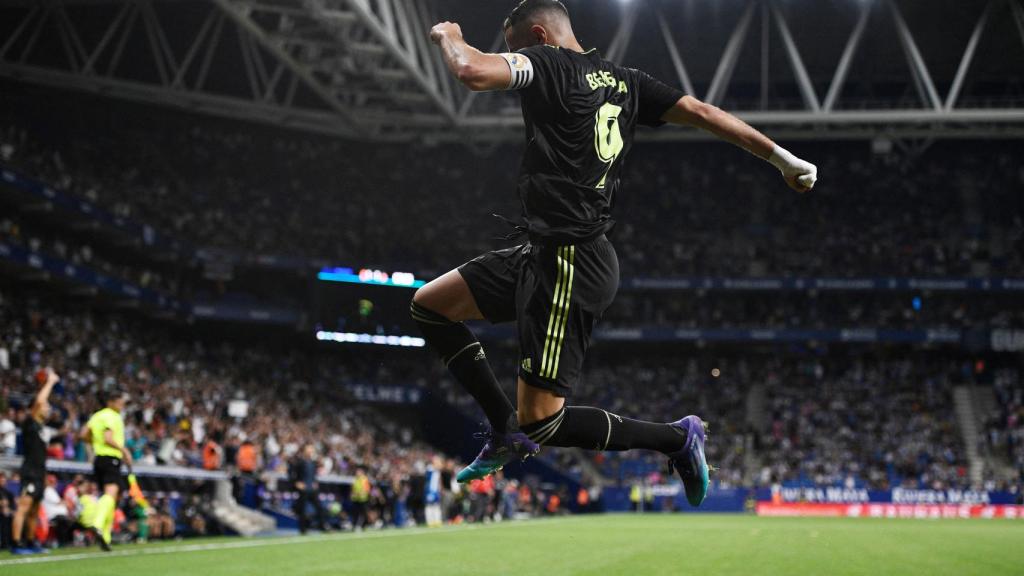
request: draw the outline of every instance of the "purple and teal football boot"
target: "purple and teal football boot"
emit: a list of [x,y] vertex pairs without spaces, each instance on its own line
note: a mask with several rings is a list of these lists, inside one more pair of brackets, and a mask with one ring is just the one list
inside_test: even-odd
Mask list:
[[517,431],[513,433],[501,434],[489,432],[474,436],[488,438],[486,443],[476,458],[471,464],[459,471],[456,478],[459,483],[465,483],[477,479],[481,479],[500,470],[507,464],[515,460],[523,460],[540,452],[540,445],[530,440],[526,434]]
[[679,474],[684,486],[687,499],[691,506],[698,507],[704,500],[708,491],[710,466],[706,462],[704,447],[708,425],[697,416],[691,415],[669,425],[680,429],[686,436],[686,441],[681,450],[669,454],[669,473],[674,469]]

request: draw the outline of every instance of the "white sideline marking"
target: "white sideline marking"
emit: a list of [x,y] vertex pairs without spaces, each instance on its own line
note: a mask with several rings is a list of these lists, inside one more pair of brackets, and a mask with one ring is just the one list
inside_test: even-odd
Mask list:
[[486,527],[494,528],[522,526],[541,523],[546,524],[563,522],[571,518],[558,519],[534,520],[526,522],[504,522],[499,524],[450,526],[437,528],[421,528],[399,529],[376,532],[348,533],[314,536],[270,537],[251,540],[235,540],[227,542],[173,546],[141,547],[105,553],[101,551],[43,556],[5,560],[0,560],[0,566],[9,566],[60,562],[91,559],[100,559],[222,550],[241,549],[325,542],[412,536],[446,534],[476,530]]

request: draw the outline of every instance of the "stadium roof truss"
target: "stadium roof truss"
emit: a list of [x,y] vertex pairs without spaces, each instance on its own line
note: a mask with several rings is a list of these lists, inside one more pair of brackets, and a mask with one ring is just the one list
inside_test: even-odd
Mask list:
[[387,138],[431,126],[450,124],[456,120],[454,86],[442,69],[443,63],[428,49],[426,5],[412,0],[0,0],[0,7],[18,20],[0,44],[0,75],[58,87],[81,89],[129,99],[180,107],[208,113],[354,137]]
[[[485,140],[520,138],[521,117],[514,97],[507,94],[476,95],[455,85],[426,36],[437,7],[429,0],[0,0],[0,69],[0,75],[25,81],[354,138],[381,140],[415,137]],[[848,35],[829,35],[800,43],[781,0],[748,0],[734,21],[720,54],[684,54],[673,21],[663,12],[668,3],[657,0],[635,0],[621,5],[622,14],[604,52],[606,58],[644,68],[643,56],[631,61],[627,56],[639,42],[644,54],[661,52],[680,87],[710,103],[726,106],[748,121],[795,138],[869,137],[883,133],[897,137],[1024,136],[1024,99],[964,103],[964,89],[981,41],[993,32],[992,21],[1005,18],[1024,49],[1024,0],[986,0],[956,63],[943,63],[955,73],[949,82],[937,82],[897,0],[864,0],[846,16]],[[904,61],[903,91],[861,106],[842,101],[855,60],[880,57],[867,49],[866,32],[882,26],[895,31],[899,53],[881,56]],[[783,106],[771,102],[768,88],[779,68],[769,71],[769,37],[782,47],[788,80],[799,97]],[[751,102],[728,97],[739,65],[760,54],[761,96]],[[826,40],[839,58],[826,69],[809,70],[804,58]],[[700,137],[693,131],[669,130],[646,134],[646,138],[681,139]],[[713,58],[718,63],[698,74],[686,63]],[[654,23],[655,34],[635,34],[638,22]],[[498,52],[504,40],[499,32],[490,48]],[[751,38],[761,38],[761,51],[752,50]]]

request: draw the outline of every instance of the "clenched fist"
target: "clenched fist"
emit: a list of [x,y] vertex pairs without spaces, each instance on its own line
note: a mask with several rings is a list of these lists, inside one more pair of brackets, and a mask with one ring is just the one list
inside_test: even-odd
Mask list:
[[449,37],[462,38],[462,34],[461,27],[456,23],[446,21],[437,24],[430,30],[430,38],[433,43],[439,44],[444,37]]
[[801,193],[810,191],[815,185],[817,178],[817,166],[797,157],[783,148],[776,146],[769,160],[774,165],[779,169],[788,185],[794,190]]

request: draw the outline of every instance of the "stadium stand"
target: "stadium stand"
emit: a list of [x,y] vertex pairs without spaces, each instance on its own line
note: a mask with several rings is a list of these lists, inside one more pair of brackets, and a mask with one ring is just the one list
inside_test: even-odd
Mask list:
[[[314,441],[332,525],[339,528],[429,523],[434,503],[449,522],[615,508],[635,486],[672,483],[661,457],[546,450],[532,466],[462,490],[451,489],[453,470],[477,448],[469,434],[483,414],[427,351],[350,348],[316,344],[312,332],[356,325],[351,318],[317,318],[310,301],[316,269],[337,264],[409,270],[426,279],[497,245],[511,229],[487,215],[518,212],[511,188],[518,148],[504,144],[482,152],[448,144],[352,145],[337,140],[127,106],[113,117],[109,107],[20,88],[0,93],[0,169],[110,215],[110,222],[85,216],[68,227],[56,202],[18,203],[0,195],[0,242],[27,255],[0,287],[0,456],[17,456],[21,421],[37,369],[51,364],[63,375],[50,456],[73,463],[86,459],[75,432],[95,405],[95,392],[116,383],[131,390],[128,441],[137,460],[157,471],[146,479],[159,522],[172,519],[175,533],[199,534],[231,528],[215,516],[212,490],[193,492],[190,479],[159,479],[160,471],[215,471],[235,480],[234,498],[292,527],[296,497],[288,466],[307,441]],[[863,143],[816,143],[818,165],[829,178],[812,197],[775,193],[757,160],[707,145],[637,146],[614,234],[625,282],[607,315],[574,402],[665,422],[696,412],[712,423],[708,459],[718,467],[714,489],[741,495],[771,486],[865,489],[987,489],[1019,495],[1024,473],[1024,403],[1018,347],[995,347],[995,331],[1016,334],[1024,324],[1018,281],[1024,268],[1021,143],[940,142],[915,153],[876,153]],[[116,295],[22,271],[35,256],[118,280],[123,287]],[[243,313],[194,335],[200,304],[285,312],[273,329]],[[512,374],[518,361],[501,328],[478,326],[493,364],[503,377]],[[412,333],[403,308],[360,319],[359,328],[373,335]],[[954,411],[958,388],[981,389],[975,439]],[[373,485],[354,508],[351,483],[362,465]],[[67,469],[59,473],[60,487],[90,490]],[[461,453],[444,453],[441,433],[458,440]],[[427,402],[452,418],[422,419]],[[404,167],[378,174],[359,169],[364,165]],[[233,416],[232,401],[247,402],[246,416]],[[210,260],[235,263],[222,275]],[[816,288],[822,278],[853,282]],[[155,297],[130,296],[134,286]],[[119,241],[124,228],[137,240]]]
[[[184,237],[193,245],[252,253],[310,257],[437,273],[496,245],[492,238],[510,231],[487,214],[517,214],[513,190],[494,187],[494,182],[512,182],[515,162],[478,161],[458,146],[354,146],[330,140],[205,121],[168,114],[148,119],[160,128],[132,129],[141,119],[123,110],[117,123],[102,106],[89,115],[56,103],[28,102],[16,92],[4,98],[20,114],[6,119],[1,160],[93,201],[117,215],[146,222],[160,232]],[[823,171],[833,175],[828,187],[807,198],[772,192],[757,158],[722,153],[725,145],[638,147],[628,174],[627,191],[615,209],[621,224],[614,234],[624,276],[920,276],[929,277],[1002,276],[1021,269],[1024,240],[1021,200],[1014,192],[1024,179],[1024,170],[1013,160],[1023,153],[1018,142],[939,142],[919,154],[876,154],[861,143],[817,144],[815,151]],[[374,178],[360,166],[398,164],[404,168]],[[491,160],[517,156],[515,146],[491,150]],[[401,222],[406,233],[398,234],[384,222]],[[451,250],[430,250],[442,238]],[[110,135],[103,139],[82,137],[98,132]]]
[[[139,464],[237,470],[240,445],[247,441],[256,445],[258,466],[249,473],[286,472],[288,460],[307,442],[315,441],[320,450],[319,471],[325,475],[349,475],[357,465],[366,467],[376,479],[399,482],[432,457],[434,451],[413,440],[412,431],[365,406],[346,401],[340,387],[328,387],[325,382],[343,383],[347,367],[320,365],[320,371],[309,367],[309,359],[298,355],[279,356],[266,349],[185,341],[163,334],[164,330],[120,314],[85,312],[74,305],[58,307],[35,298],[2,293],[0,315],[6,328],[0,345],[2,423],[4,455],[16,454],[19,433],[9,429],[24,416],[24,408],[31,397],[34,370],[43,365],[59,366],[64,375],[55,408],[60,415],[50,437],[51,459],[85,460],[85,448],[76,435],[87,415],[97,408],[96,393],[115,384],[127,388],[133,399],[127,416],[126,443]],[[247,417],[231,417],[229,407],[233,400],[247,403]]]
[[986,439],[988,448],[997,461],[997,465],[1007,466],[1018,471],[1024,471],[1024,388],[1022,384],[1021,373],[1019,367],[1005,367],[995,373],[992,385],[994,393],[995,405],[991,406],[986,425]]

